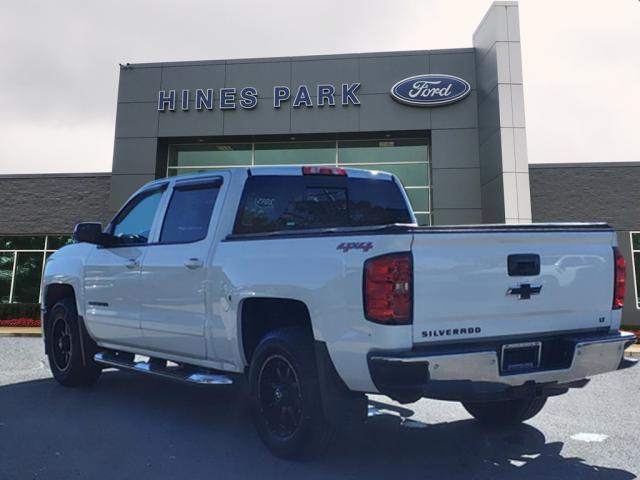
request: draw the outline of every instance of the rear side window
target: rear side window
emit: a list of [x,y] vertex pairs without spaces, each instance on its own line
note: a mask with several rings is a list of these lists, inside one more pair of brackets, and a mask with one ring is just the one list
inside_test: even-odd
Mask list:
[[219,192],[220,182],[214,182],[179,185],[179,183],[175,185],[166,214],[160,237],[160,243],[185,243],[198,241],[204,239],[207,234],[212,212]]
[[234,230],[236,234],[262,233],[287,230],[298,230],[336,227],[384,225],[395,223],[410,223],[411,219],[403,197],[397,185],[391,181],[363,179],[333,176],[254,176],[247,179]]

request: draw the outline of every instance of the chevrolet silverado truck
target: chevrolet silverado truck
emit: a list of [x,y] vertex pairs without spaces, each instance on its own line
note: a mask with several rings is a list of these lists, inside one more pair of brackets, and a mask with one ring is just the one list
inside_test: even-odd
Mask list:
[[514,424],[531,418],[541,410],[548,398],[585,385],[591,376],[622,368],[624,349],[634,337],[619,331],[625,279],[625,261],[617,248],[615,232],[606,224],[540,224],[419,227],[401,183],[391,174],[352,169],[310,166],[227,169],[154,181],[141,188],[125,204],[105,229],[98,223],[77,224],[73,243],[50,256],[44,272],[41,305],[46,354],[55,379],[64,386],[93,385],[105,368],[126,369],[199,384],[222,385],[245,381],[258,434],[273,454],[291,458],[315,453],[339,426],[366,419],[367,393],[382,394],[405,404],[426,397],[459,402],[480,422],[496,425]]

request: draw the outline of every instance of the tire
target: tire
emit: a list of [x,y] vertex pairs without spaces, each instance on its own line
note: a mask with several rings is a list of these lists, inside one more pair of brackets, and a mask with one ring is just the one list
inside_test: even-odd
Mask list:
[[547,397],[532,397],[530,398],[488,402],[462,402],[462,404],[469,414],[484,425],[491,426],[509,426],[518,424],[532,418],[540,412],[546,403]]
[[54,378],[61,384],[69,387],[93,385],[98,379],[101,373],[101,368],[93,359],[92,353],[97,349],[95,343],[85,337],[85,351],[88,352],[87,358],[83,360],[83,350],[81,340],[82,331],[78,317],[75,302],[72,298],[64,298],[55,304],[48,314],[46,339],[49,364]]
[[333,436],[335,430],[326,419],[323,412],[320,387],[313,346],[313,340],[305,330],[298,328],[285,328],[270,332],[259,343],[252,357],[249,372],[250,403],[255,425],[261,439],[273,454],[279,457],[289,459],[300,459],[313,457],[321,453]]

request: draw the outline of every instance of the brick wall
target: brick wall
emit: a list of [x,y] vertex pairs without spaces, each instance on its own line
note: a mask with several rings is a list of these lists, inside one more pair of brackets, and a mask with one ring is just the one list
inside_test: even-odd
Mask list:
[[640,163],[552,164],[530,164],[530,180],[533,222],[573,221],[605,221],[618,231],[640,230]]
[[96,174],[54,174],[32,175],[0,175],[0,235],[21,234],[71,233],[75,224],[84,221],[99,221],[105,224],[110,218],[108,205],[111,177],[110,173],[98,173]]

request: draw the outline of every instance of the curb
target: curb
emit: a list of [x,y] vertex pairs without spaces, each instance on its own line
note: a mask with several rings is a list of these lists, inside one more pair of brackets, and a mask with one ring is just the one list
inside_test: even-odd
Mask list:
[[41,337],[42,331],[40,327],[0,327],[0,337],[6,336],[25,337]]
[[625,352],[625,356],[635,358],[640,358],[640,344],[635,344],[626,349]]

